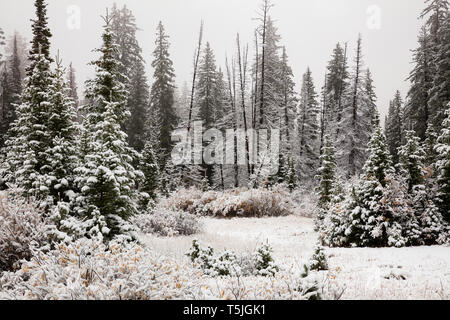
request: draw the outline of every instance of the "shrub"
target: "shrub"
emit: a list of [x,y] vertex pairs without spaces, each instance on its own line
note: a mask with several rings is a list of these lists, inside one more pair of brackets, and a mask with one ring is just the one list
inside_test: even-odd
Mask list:
[[273,249],[271,248],[269,244],[265,244],[258,248],[254,256],[255,262],[255,268],[259,275],[266,276],[272,276],[276,274],[279,270],[278,266],[276,266],[274,260],[272,256]]
[[317,245],[314,253],[309,264],[309,270],[319,271],[323,271],[328,270],[328,263],[327,258],[324,252],[323,248],[320,244],[318,245]]
[[276,186],[270,190],[264,189],[237,189],[220,192],[209,191],[204,193],[195,189],[182,189],[172,194],[172,196],[161,201],[160,205],[166,208],[170,208],[176,210],[181,210],[193,214],[224,217],[259,217],[282,216],[292,214],[294,205],[290,199],[289,190],[280,186]]
[[180,211],[175,211],[163,208],[153,211],[155,213],[138,215],[138,216],[134,218],[134,223],[142,232],[156,234],[160,236],[185,236],[198,233],[201,229],[201,225],[197,217],[188,213]]
[[191,248],[186,254],[190,259],[193,264],[201,268],[205,274],[213,277],[222,276],[274,276],[279,270],[278,266],[276,266],[272,257],[272,248],[267,244],[263,245],[252,255],[242,255],[238,256],[236,253],[226,250],[219,253],[215,253],[214,249],[210,247],[205,249],[200,247],[198,240],[194,240]]
[[188,266],[179,264],[170,259],[156,255],[152,252],[134,243],[112,240],[108,245],[104,244],[102,237],[96,237],[92,239],[81,239],[69,244],[60,244],[53,250],[46,253],[39,249],[33,250],[33,256],[32,260],[23,264],[21,269],[15,272],[5,272],[0,279],[0,299],[30,299],[49,300],[56,299],[67,300],[120,300],[193,299],[200,299],[204,297],[201,291],[205,286],[201,274]]
[[11,270],[20,268],[20,261],[24,259],[30,259],[32,254],[31,250],[31,246],[40,246],[47,242],[47,228],[42,216],[41,210],[32,202],[27,202],[5,197],[0,197],[0,270]]

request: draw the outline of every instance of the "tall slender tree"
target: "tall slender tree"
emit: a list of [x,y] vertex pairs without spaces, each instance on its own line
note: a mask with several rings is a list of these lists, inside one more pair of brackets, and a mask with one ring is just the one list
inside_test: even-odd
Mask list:
[[142,173],[133,167],[132,162],[138,157],[136,153],[127,143],[126,135],[121,129],[130,114],[126,107],[127,95],[124,84],[120,82],[119,69],[119,63],[115,57],[115,46],[111,29],[111,19],[108,15],[104,18],[105,22],[104,31],[102,35],[102,47],[97,50],[100,54],[100,58],[92,63],[96,68],[95,78],[86,82],[86,97],[90,103],[83,107],[86,117],[83,123],[87,136],[87,150],[81,165],[76,171],[77,175],[76,181],[81,191],[81,196],[77,198],[76,211],[79,216],[90,221],[90,233],[102,233],[106,239],[111,239],[116,235],[129,233],[130,229],[127,220],[137,212],[135,186],[136,180],[142,178]]
[[171,139],[171,135],[176,126],[178,121],[174,107],[174,90],[175,86],[174,81],[175,73],[174,75],[173,63],[170,58],[168,37],[165,32],[162,22],[158,23],[155,45],[156,46],[153,52],[154,59],[151,66],[154,68],[153,82],[150,95],[150,108],[155,110],[159,124],[158,132],[159,138],[159,151],[156,153],[160,155],[161,170],[163,170],[168,159],[168,156],[172,149],[173,143]]

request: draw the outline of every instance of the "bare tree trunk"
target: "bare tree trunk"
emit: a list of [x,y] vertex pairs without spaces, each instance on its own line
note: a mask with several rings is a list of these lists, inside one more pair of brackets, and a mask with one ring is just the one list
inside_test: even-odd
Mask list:
[[238,56],[239,72],[240,80],[241,102],[241,106],[243,114],[244,121],[245,137],[246,159],[247,164],[247,168],[249,176],[251,175],[251,170],[249,154],[249,141],[247,133],[248,131],[247,118],[246,114],[245,101],[246,79],[247,75],[248,55],[248,45],[245,49],[242,57],[241,54],[239,34],[237,34],[237,42]]
[[231,74],[230,69],[227,58],[226,60],[227,76],[228,80],[230,100],[231,105],[232,109],[233,120],[234,142],[234,187],[236,188],[239,186],[238,175],[239,174],[237,148],[237,125],[236,120],[237,122],[236,111],[236,86],[235,67],[235,63],[232,59],[232,72]]
[[199,36],[198,45],[195,52],[194,57],[194,68],[192,86],[190,104],[189,110],[188,125],[188,136],[190,133],[191,125],[193,109],[194,105],[194,100],[195,90],[196,80],[198,69],[198,64],[201,51],[202,42],[203,34],[203,20],[201,23]]

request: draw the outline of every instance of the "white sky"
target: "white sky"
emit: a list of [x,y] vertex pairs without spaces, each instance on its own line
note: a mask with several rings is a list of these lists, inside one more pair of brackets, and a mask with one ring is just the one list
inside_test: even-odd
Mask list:
[[[307,66],[311,68],[318,93],[322,85],[326,66],[336,42],[349,41],[351,58],[353,62],[355,44],[359,31],[363,38],[363,51],[365,63],[372,71],[381,112],[385,114],[389,102],[398,88],[405,96],[409,85],[405,80],[411,69],[411,50],[417,46],[417,35],[422,21],[417,19],[424,6],[424,0],[273,0],[274,7],[271,12],[288,53],[298,88]],[[150,65],[157,23],[162,21],[170,38],[171,46],[170,51],[179,85],[191,78],[193,53],[198,35],[200,20],[204,20],[205,26],[204,39],[210,43],[215,52],[217,62],[223,66],[226,52],[230,55],[234,53],[236,33],[240,32],[242,42],[250,42],[250,51],[253,55],[253,37],[260,0],[65,0],[48,0],[49,25],[53,34],[52,51],[55,55],[58,48],[65,64],[72,62],[77,71],[79,87],[83,88],[84,81],[93,74],[93,67],[86,65],[96,56],[90,51],[100,45],[101,29],[103,22],[99,15],[104,15],[106,7],[111,7],[115,1],[120,8],[125,3],[133,12],[141,30],[138,36],[146,60],[150,80],[152,72]],[[30,19],[34,17],[33,0],[0,0],[0,25],[9,36],[16,30],[30,39],[31,35]],[[80,29],[68,28],[69,15],[67,11],[72,4],[81,8]],[[370,16],[366,10],[373,5],[380,9],[380,29],[369,28],[367,22]]]

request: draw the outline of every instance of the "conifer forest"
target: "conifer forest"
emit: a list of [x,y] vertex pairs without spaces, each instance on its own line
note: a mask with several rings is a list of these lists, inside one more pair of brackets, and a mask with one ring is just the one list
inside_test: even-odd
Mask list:
[[[421,10],[403,9],[395,14],[385,7],[386,0],[377,0],[366,12],[365,1],[323,0],[179,1],[166,4],[159,0],[145,2],[102,0],[91,6],[77,0],[69,7],[56,0],[1,1],[0,8],[0,300],[396,300],[401,299],[450,300],[450,16],[448,0],[401,0]],[[349,17],[344,19],[351,36],[340,36],[341,26],[308,24],[316,17],[329,14],[319,3],[329,3],[355,11],[368,23],[362,27]],[[416,24],[402,40],[389,26],[387,15],[401,24],[403,18]],[[284,8],[306,5],[312,10],[289,25],[283,22],[289,14]],[[174,7],[179,3],[170,20],[141,11]],[[210,9],[214,3],[227,23],[218,29]],[[242,20],[239,10],[251,5],[252,15]],[[326,41],[318,35],[325,28],[329,36]],[[295,28],[296,37],[282,35]],[[308,52],[309,62],[298,52]],[[413,36],[412,48],[405,39]],[[193,20],[193,11],[203,18]]]

